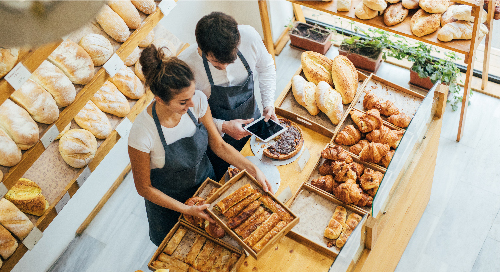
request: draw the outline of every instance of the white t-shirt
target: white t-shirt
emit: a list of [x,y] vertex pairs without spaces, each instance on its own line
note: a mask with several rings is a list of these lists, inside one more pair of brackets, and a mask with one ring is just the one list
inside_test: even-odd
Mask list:
[[[263,109],[268,106],[273,106],[276,87],[276,71],[273,58],[268,52],[258,32],[252,26],[246,25],[238,25],[238,29],[240,33],[241,41],[238,48],[246,60],[255,77],[258,74],[259,87],[261,94]],[[204,92],[207,97],[210,97],[211,89],[204,66],[202,57],[199,54],[197,44],[193,44],[181,53],[178,57],[187,63],[193,71],[195,78],[196,89]],[[208,63],[213,79],[215,85],[222,86],[236,86],[244,83],[248,76],[248,73],[239,57],[234,63],[228,65],[225,70],[218,70],[209,61]],[[214,121],[218,130],[222,135],[222,120],[214,118]]]
[[[165,152],[153,118],[148,112],[146,108],[137,116],[133,124],[129,135],[128,142],[129,146],[143,152],[150,154],[150,169],[163,168],[165,161]],[[167,145],[169,145],[185,137],[192,137],[196,131],[196,127],[188,113],[187,113],[182,116],[180,121],[175,127],[171,128],[162,127],[163,134]],[[194,117],[198,119],[204,116],[208,107],[208,103],[206,95],[203,92],[196,90],[192,99],[194,106],[189,109],[193,113]]]

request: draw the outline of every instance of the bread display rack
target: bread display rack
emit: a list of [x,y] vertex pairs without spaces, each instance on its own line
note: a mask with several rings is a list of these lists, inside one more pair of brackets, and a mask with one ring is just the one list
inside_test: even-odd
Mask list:
[[[423,37],[417,37],[413,35],[410,29],[411,12],[403,22],[391,27],[385,25],[383,16],[378,16],[369,20],[362,20],[356,17],[354,13],[354,8],[363,0],[351,0],[351,9],[347,12],[338,12],[336,7],[337,1],[303,1],[287,0],[292,3],[300,21],[305,21],[301,10],[300,5],[358,22],[367,25],[404,36],[465,55],[465,62],[467,65],[467,69],[464,87],[461,115],[457,137],[459,142],[463,134],[467,109],[469,100],[469,96],[472,84],[472,78],[474,69],[475,55],[476,50],[480,43],[478,36],[479,24],[480,12],[483,8],[484,0],[458,0],[454,3],[468,5],[472,7],[472,14],[475,18],[474,22],[472,40],[454,40],[450,42],[440,42],[437,38],[437,32]],[[489,62],[489,53],[491,46],[494,9],[494,1],[490,1],[488,7],[488,15],[485,23],[489,31],[486,36],[481,89],[486,89],[488,80]],[[264,42],[272,55],[274,55],[274,46],[271,51],[269,45],[273,45],[268,13],[261,10],[261,17],[264,35]],[[266,1],[259,1],[259,6],[267,6]]]
[[[138,100],[134,101],[128,100],[132,110],[123,118],[117,117],[110,121],[113,129],[111,133],[106,139],[98,141],[99,145],[94,158],[86,167],[80,169],[72,168],[64,162],[59,154],[57,141],[52,140],[44,145],[40,140],[31,148],[23,152],[21,161],[16,165],[9,168],[0,166],[0,171],[4,172],[4,177],[0,185],[10,189],[21,177],[28,176],[33,178],[43,190],[42,192],[49,202],[49,207],[41,217],[28,216],[38,229],[43,232],[55,218],[59,212],[101,162],[122,136],[117,132],[117,125],[126,120],[125,125],[129,124],[134,121],[136,117],[153,99],[152,93],[148,91]],[[56,122],[50,125],[39,125],[41,140],[45,134],[56,128],[58,132],[67,126],[90,99],[110,77],[103,67],[99,67],[89,83],[79,90],[73,103],[62,110]],[[115,46],[115,53],[124,61],[164,16],[158,6],[155,11],[149,15],[142,14],[143,23],[140,28],[136,29],[124,43]],[[41,47],[18,57],[26,68],[32,73],[52,52],[63,41],[61,40]],[[4,261],[0,271],[10,271],[29,249],[20,243],[17,249],[8,259]],[[7,100],[14,91],[9,83],[3,78],[0,82],[0,104]],[[187,48],[188,44],[178,43],[178,53]],[[90,26],[95,29],[100,27]]]

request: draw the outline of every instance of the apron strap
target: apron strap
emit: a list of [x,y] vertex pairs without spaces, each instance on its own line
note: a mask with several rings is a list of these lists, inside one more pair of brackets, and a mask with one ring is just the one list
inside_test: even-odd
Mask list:
[[198,120],[197,120],[191,110],[192,109],[188,109],[188,114],[195,125],[199,124]]
[[[156,112],[156,100],[153,104],[152,109],[152,113],[155,124],[162,143],[164,150],[167,150],[167,146],[166,141],[164,137],[160,122]],[[196,126],[199,124],[198,120],[196,119],[194,115],[191,111],[191,109],[189,109],[188,112],[188,114],[191,119]]]
[[238,53],[237,53],[242,62],[245,67],[247,71],[249,76],[253,75],[252,74],[252,72],[246,60],[240,51],[238,49]]
[[209,82],[212,87],[214,86],[214,84],[211,72],[210,71],[207,59],[205,54],[206,53],[202,51],[202,57],[205,69]]

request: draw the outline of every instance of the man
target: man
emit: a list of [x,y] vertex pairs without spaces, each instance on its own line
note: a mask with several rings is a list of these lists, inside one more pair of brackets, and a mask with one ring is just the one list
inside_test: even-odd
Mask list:
[[[220,133],[224,134],[223,139],[238,150],[242,149],[250,136],[248,132],[244,130],[243,126],[260,117],[261,113],[256,102],[254,92],[254,75],[258,73],[259,85],[262,100],[263,112],[266,122],[271,118],[277,120],[274,110],[274,98],[276,87],[276,72],[272,56],[268,53],[259,34],[253,27],[245,25],[238,25],[234,18],[221,12],[213,12],[199,20],[196,27],[195,33],[197,45],[193,45],[180,54],[179,58],[186,62],[193,70],[195,75],[196,89],[203,91],[207,96],[215,123]],[[217,180],[221,178],[229,165],[215,155],[210,149],[206,151],[214,168]]]

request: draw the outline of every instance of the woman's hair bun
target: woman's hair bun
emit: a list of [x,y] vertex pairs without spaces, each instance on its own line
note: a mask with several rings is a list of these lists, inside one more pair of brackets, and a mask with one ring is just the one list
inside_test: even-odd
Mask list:
[[146,81],[150,80],[161,71],[162,58],[162,54],[161,50],[157,50],[157,49],[152,43],[142,51],[139,61],[142,67],[142,70]]

